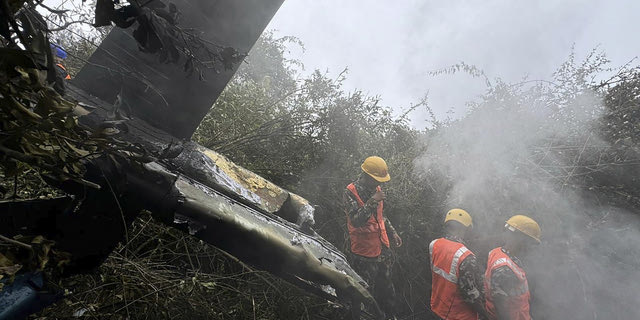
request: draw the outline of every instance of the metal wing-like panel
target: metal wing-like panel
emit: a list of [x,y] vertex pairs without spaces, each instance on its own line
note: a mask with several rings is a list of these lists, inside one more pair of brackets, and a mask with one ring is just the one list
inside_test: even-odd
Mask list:
[[[201,80],[198,72],[190,75],[185,70],[186,57],[182,56],[179,62],[159,63],[158,55],[141,52],[131,30],[137,28],[135,24],[127,29],[114,28],[91,57],[88,64],[84,67],[73,81],[75,85],[87,92],[109,103],[118,103],[122,105],[122,110],[151,124],[179,138],[190,138],[192,134],[238,68],[239,62],[232,66],[201,69],[204,80]],[[246,54],[254,44],[284,0],[170,0],[180,13],[178,27],[193,34],[198,33],[208,46],[221,49],[229,47]]]

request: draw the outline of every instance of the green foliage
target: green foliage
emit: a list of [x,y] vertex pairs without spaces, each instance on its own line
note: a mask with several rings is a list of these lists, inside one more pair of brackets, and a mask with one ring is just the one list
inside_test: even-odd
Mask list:
[[[0,74],[3,84],[0,88],[0,108],[2,108],[1,129],[3,136],[0,147],[5,159],[1,163],[6,175],[11,176],[17,175],[28,166],[41,168],[43,173],[50,173],[60,180],[75,179],[82,182],[83,168],[79,161],[96,150],[97,146],[84,145],[87,140],[86,132],[78,127],[72,112],[74,104],[65,100],[47,84],[43,77],[43,73],[35,68],[35,63],[26,51],[6,49],[4,53],[13,59],[6,59],[0,67],[4,72]],[[21,64],[15,63],[18,59],[24,60]]]
[[[84,179],[87,162],[102,155],[136,160],[144,151],[128,143],[115,139],[116,128],[108,124],[94,131],[80,126],[74,113],[77,104],[67,100],[60,95],[62,80],[56,74],[45,23],[37,12],[26,6],[17,16],[22,28],[17,28],[14,17],[0,16],[0,29],[4,23],[10,24],[21,45],[17,45],[9,34],[2,33],[6,41],[0,43],[0,179],[0,193],[3,198],[34,197],[51,197],[60,193],[54,186],[77,184],[97,188],[101,186]],[[54,243],[40,236],[9,238],[0,235],[0,277],[13,276],[16,272],[40,270],[52,266],[45,271],[57,273],[69,260],[68,254],[57,252],[53,249]],[[48,263],[52,258],[56,263]]]
[[67,100],[61,96],[64,85],[56,73],[45,22],[40,14],[28,5],[15,17],[2,17],[13,25],[18,18],[23,26],[20,30],[13,28],[23,48],[18,47],[11,38],[6,46],[0,46],[1,55],[0,64],[0,128],[1,135],[0,144],[0,168],[6,177],[16,177],[26,170],[35,169],[39,175],[56,184],[71,180],[77,183],[98,188],[95,184],[83,179],[86,162],[101,155],[107,154],[135,159],[144,154],[144,150],[114,138],[118,132],[114,123],[104,125],[94,131],[79,126],[74,111],[76,103]]
[[603,128],[610,140],[616,143],[621,143],[625,140],[628,145],[640,145],[640,68],[633,68],[633,69],[618,73],[615,77],[601,84],[601,87],[610,86],[607,91],[604,102],[609,111],[603,121]]
[[2,51],[6,58],[0,61],[0,78],[3,82],[0,86],[0,129],[2,136],[0,143],[0,151],[3,157],[0,166],[8,177],[15,176],[29,168],[37,168],[39,174],[53,181],[62,182],[69,180],[97,188],[96,185],[83,179],[85,162],[106,153],[125,156],[129,158],[144,154],[139,148],[116,139],[117,129],[108,124],[92,132],[78,125],[74,112],[75,104],[61,97],[46,81],[47,71],[39,69],[38,64],[31,58],[36,54],[27,51],[3,48]]

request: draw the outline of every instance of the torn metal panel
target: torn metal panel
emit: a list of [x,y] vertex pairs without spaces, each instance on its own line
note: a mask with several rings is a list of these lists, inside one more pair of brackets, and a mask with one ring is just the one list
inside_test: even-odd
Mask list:
[[[140,118],[134,118],[124,122],[125,129],[121,134],[121,139],[134,143],[140,144],[151,153],[159,155],[166,166],[175,171],[186,175],[247,205],[251,206],[261,211],[276,214],[307,229],[314,224],[314,209],[307,200],[234,163],[222,155],[192,142],[184,142],[159,129],[152,126]],[[113,106],[70,84],[67,89],[69,98],[82,102],[85,107],[93,110],[80,118],[80,123],[93,128],[100,127],[103,123],[113,120],[110,116]],[[86,108],[78,107],[78,114],[86,114]]]
[[[343,254],[319,236],[305,234],[294,224],[271,214],[261,212],[229,197],[214,189],[187,177],[173,174],[166,168],[156,163],[145,165],[147,172],[131,175],[139,175],[138,179],[126,179],[131,182],[142,181],[139,177],[145,176],[166,177],[162,180],[172,185],[158,185],[159,190],[169,190],[161,199],[146,199],[147,204],[159,204],[150,209],[164,221],[170,221],[175,224],[188,226],[189,232],[199,238],[226,251],[244,261],[282,277],[291,282],[308,289],[313,288],[314,292],[332,300],[351,301],[363,301],[373,306],[377,306],[363,280],[348,264]],[[163,194],[163,191],[154,194]]]
[[[231,68],[203,69],[204,82],[198,74],[188,75],[185,71],[185,59],[181,59],[178,63],[160,63],[156,55],[141,52],[132,34],[137,24],[125,30],[115,27],[90,58],[88,63],[72,81],[81,88],[112,105],[118,100],[122,110],[126,110],[132,116],[142,118],[154,126],[180,138],[190,138],[193,133],[235,72],[239,64],[234,64]],[[254,44],[266,26],[282,4],[283,0],[164,0],[163,3],[173,3],[179,12],[178,26],[183,30],[194,30],[208,43],[213,47],[230,47],[241,53],[247,53]],[[217,60],[212,56],[210,60]]]
[[191,142],[186,146],[186,150],[178,156],[170,161],[179,170],[184,173],[209,186],[213,186],[224,189],[230,193],[234,194],[246,201],[257,206],[267,212],[273,213],[279,210],[282,205],[289,196],[287,192],[269,181],[242,167],[237,165],[218,153]]
[[165,162],[180,172],[208,186],[224,193],[246,204],[257,208],[262,211],[279,215],[288,221],[309,227],[314,224],[314,209],[307,200],[280,187],[268,180],[232,162],[222,155],[192,142],[183,144],[184,150],[178,156]]
[[308,291],[332,300],[338,300],[343,302],[362,301],[376,309],[377,305],[368,291],[366,282],[351,268],[343,254],[334,246],[315,233],[309,234],[305,232],[297,225],[271,213],[265,212],[236,200],[222,192],[172,170],[157,162],[152,162],[144,165],[144,171],[135,168],[125,169],[126,175],[119,178],[126,182],[127,190],[123,190],[123,206],[149,209],[156,218],[170,225],[183,229],[193,235],[229,253],[247,263],[272,273]]

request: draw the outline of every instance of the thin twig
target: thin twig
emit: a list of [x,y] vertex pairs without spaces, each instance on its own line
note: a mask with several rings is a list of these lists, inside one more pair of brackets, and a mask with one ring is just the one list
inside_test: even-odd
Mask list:
[[78,20],[79,21],[74,21],[68,22],[63,25],[57,27],[57,28],[50,29],[47,31],[51,32],[55,32],[60,31],[67,29],[70,26],[76,24],[83,24],[92,25],[92,24],[86,21]]
[[31,250],[33,250],[33,247],[30,245],[13,239],[0,235],[0,240],[10,243],[17,246]]
[[[124,212],[121,205],[117,195],[116,195],[112,186],[103,170],[98,166],[103,176],[118,207],[121,217],[123,225],[125,236],[125,242],[128,243],[129,241],[128,230]],[[125,252],[125,257],[128,251],[126,249]]]

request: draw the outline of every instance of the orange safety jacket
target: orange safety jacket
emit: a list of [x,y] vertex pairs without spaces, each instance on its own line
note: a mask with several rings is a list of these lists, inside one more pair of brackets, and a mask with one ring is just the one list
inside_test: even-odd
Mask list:
[[71,78],[69,74],[66,70],[66,69],[62,64],[59,63],[55,65],[57,66],[64,71],[65,75],[64,79],[66,80],[70,80]]
[[492,250],[489,254],[484,284],[486,295],[486,307],[491,319],[497,319],[495,306],[492,299],[491,284],[491,280],[492,272],[498,268],[504,266],[508,266],[514,273],[520,281],[517,290],[518,296],[508,297],[507,303],[508,307],[509,319],[518,320],[530,320],[530,293],[528,288],[528,284],[525,271],[516,264],[507,254],[503,252],[501,246]]
[[[355,254],[367,257],[378,257],[381,253],[382,245],[383,243],[386,247],[390,247],[383,216],[383,201],[379,201],[377,207],[376,216],[372,215],[362,227],[353,227],[347,211],[347,223],[351,246],[351,251]],[[354,195],[359,206],[364,207],[365,203],[360,197],[353,182],[346,187]],[[376,190],[379,191],[382,189],[378,186]]]
[[443,238],[439,238],[431,242],[429,246],[429,251],[432,275],[431,310],[443,319],[458,320],[478,320],[478,315],[469,304],[464,301],[458,290],[458,283],[459,267],[464,260],[469,256],[474,254],[463,244]]

